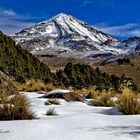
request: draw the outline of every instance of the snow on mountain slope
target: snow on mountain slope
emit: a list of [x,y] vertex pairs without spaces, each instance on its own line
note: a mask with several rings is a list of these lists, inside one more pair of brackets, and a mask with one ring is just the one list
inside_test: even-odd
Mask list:
[[13,35],[13,37],[17,43],[18,43],[24,48],[25,48],[35,55],[51,55],[65,57],[84,57],[93,58],[104,57],[104,58],[112,56],[114,57],[127,54],[132,53],[139,49],[140,47],[136,47],[140,44],[140,40],[136,39],[131,39],[127,41],[120,42],[116,39],[109,35],[95,29],[86,23],[74,17],[61,13],[48,20],[39,23],[29,28],[25,29],[24,29],[20,32]]
[[132,38],[128,38],[130,39],[121,42],[117,47],[118,48],[124,48],[125,49],[125,53],[131,54],[132,53],[138,53],[136,52],[140,51],[140,38],[138,37],[134,37]]
[[69,15],[68,15],[61,13],[48,20],[39,23],[29,28],[25,29],[20,32],[15,34],[13,37],[16,41],[18,43],[30,51],[34,54],[45,54],[48,52],[53,54],[56,53],[56,55],[74,55],[74,56],[79,55],[85,56],[84,53],[87,56],[98,52],[103,53],[108,53],[118,54],[122,52],[118,49],[112,47],[110,46],[118,44],[118,41],[109,35],[104,33],[100,31],[95,30],[94,28],[83,22]]

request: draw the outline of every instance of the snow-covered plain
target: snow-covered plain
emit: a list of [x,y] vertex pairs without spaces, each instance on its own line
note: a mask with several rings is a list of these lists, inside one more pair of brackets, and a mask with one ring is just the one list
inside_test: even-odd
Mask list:
[[[140,140],[140,115],[134,115],[130,116],[122,115],[116,110],[109,107],[98,107],[90,106],[84,103],[78,102],[66,102],[62,99],[60,105],[53,105],[45,106],[44,103],[47,99],[37,98],[43,95],[32,93],[25,93],[29,98],[31,102],[31,108],[35,111],[37,116],[39,119],[34,120],[10,121],[0,121],[0,140]],[[54,107],[58,115],[56,116],[46,116],[45,113],[50,107]]]

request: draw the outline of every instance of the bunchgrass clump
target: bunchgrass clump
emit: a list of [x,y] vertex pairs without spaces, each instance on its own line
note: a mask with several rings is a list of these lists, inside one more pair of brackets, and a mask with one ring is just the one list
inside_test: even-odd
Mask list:
[[87,94],[86,98],[93,99],[97,99],[98,97],[99,95],[100,97],[100,93],[99,92],[94,89],[96,88],[92,88],[88,90],[88,94]]
[[42,81],[38,80],[28,80],[24,83],[21,83],[15,82],[15,84],[18,90],[23,91],[35,92],[40,91],[46,91],[46,92],[56,89],[56,87],[51,84],[46,84]]
[[118,104],[120,111],[127,115],[140,114],[140,98],[139,100],[138,95],[136,95],[131,91],[128,89],[124,89],[123,93],[122,94],[118,96]]
[[35,114],[30,109],[30,103],[26,97],[19,94],[17,95],[13,95],[10,99],[9,96],[6,94],[2,94],[0,98],[1,98],[0,111],[0,120],[26,120],[33,119],[35,118]]
[[93,104],[96,106],[104,106],[111,107],[115,106],[115,105],[112,99],[111,100],[111,95],[108,93],[103,93],[103,94],[93,101]]
[[47,110],[46,115],[48,116],[52,116],[57,115],[56,110],[55,112],[55,108],[49,108],[51,109]]

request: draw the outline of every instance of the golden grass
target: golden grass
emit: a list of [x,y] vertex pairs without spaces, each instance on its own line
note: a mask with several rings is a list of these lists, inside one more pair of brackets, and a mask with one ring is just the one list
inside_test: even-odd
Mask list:
[[10,99],[8,95],[9,94],[2,94],[0,98],[1,98],[0,111],[0,120],[24,120],[33,119],[35,118],[35,114],[30,109],[30,103],[26,97],[19,94],[20,95],[13,95]]
[[96,106],[104,106],[111,107],[115,106],[115,104],[111,98],[112,97],[110,93],[102,93],[102,95],[97,98],[93,100],[93,104]]
[[76,89],[70,88],[68,89],[74,93],[78,93],[81,94],[87,98],[89,98],[96,99],[100,94],[97,90],[96,92],[96,88],[94,86],[89,88]]
[[35,92],[38,91],[50,91],[56,89],[56,87],[51,84],[45,84],[44,82],[37,80],[29,80],[27,81],[25,82],[27,83],[19,83],[15,82],[15,84],[18,90],[23,91]]
[[83,95],[87,98],[96,99],[104,93],[109,93],[111,97],[112,95],[112,97],[115,96],[117,94],[119,94],[114,91],[108,90],[110,91],[103,90],[102,92],[95,89],[97,88],[93,86],[88,88],[86,89],[87,88],[83,88],[78,90],[76,89],[72,89],[71,87],[71,91],[73,91],[75,93],[79,93]]
[[118,96],[118,103],[120,111],[127,115],[140,114],[140,100],[139,95],[135,95],[133,92],[128,89],[124,89],[122,94]]
[[71,91],[75,93],[79,93],[85,96],[88,94],[89,90],[90,89],[83,88],[81,89],[70,89]]

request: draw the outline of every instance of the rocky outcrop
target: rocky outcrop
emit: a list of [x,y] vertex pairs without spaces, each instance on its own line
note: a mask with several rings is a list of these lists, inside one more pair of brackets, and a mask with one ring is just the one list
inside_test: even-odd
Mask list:
[[68,102],[73,101],[77,101],[84,102],[85,100],[84,96],[82,96],[82,95],[78,93],[74,93],[68,90],[54,90],[52,91],[51,91],[40,97],[41,98],[46,98],[50,99],[57,98],[64,99]]

